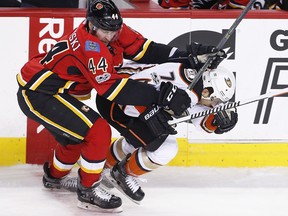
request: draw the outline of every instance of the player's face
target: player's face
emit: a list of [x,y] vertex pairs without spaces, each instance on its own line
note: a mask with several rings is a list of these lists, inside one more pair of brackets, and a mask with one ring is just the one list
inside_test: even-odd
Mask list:
[[212,101],[209,99],[207,99],[201,98],[199,102],[201,104],[205,106],[212,107],[213,101]]
[[118,35],[119,35],[119,31],[111,31],[105,30],[98,28],[96,31],[96,32],[95,36],[101,40],[105,45],[107,45],[111,42],[117,39]]
[[202,95],[201,99],[199,103],[206,106],[213,107],[222,102],[221,100],[217,98],[213,99],[212,100],[210,96],[211,94],[208,89],[204,88],[202,91]]
[[91,22],[89,22],[89,26],[90,32],[88,32],[95,36],[103,42],[106,46],[111,42],[117,39],[121,30],[122,29],[115,31],[110,31],[95,27]]

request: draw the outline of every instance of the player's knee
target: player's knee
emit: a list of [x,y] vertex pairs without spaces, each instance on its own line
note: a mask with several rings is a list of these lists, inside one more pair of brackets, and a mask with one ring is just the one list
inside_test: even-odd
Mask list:
[[91,145],[89,146],[93,146],[97,147],[97,151],[102,150],[108,151],[110,145],[111,139],[111,129],[109,125],[106,120],[102,119],[103,118],[98,118],[90,129],[85,137],[85,143]]
[[178,151],[178,146],[177,142],[174,137],[170,136],[168,136],[164,143],[155,151],[151,152],[152,151],[147,151],[147,155],[153,162],[161,165],[165,165],[171,161],[176,155]]

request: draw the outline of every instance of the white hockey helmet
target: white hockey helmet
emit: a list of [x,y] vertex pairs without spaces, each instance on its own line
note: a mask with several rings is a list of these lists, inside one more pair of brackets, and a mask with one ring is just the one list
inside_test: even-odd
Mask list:
[[208,89],[210,93],[209,99],[213,101],[214,100],[218,98],[219,99],[223,102],[229,101],[233,96],[235,92],[236,84],[235,78],[233,73],[225,68],[220,66],[216,68],[218,69],[214,69],[210,71],[205,71],[202,76],[203,82],[203,87]]

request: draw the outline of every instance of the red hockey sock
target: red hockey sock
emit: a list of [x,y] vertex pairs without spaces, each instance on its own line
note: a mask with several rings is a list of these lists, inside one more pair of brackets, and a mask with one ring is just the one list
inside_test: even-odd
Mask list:
[[83,147],[81,151],[81,167],[80,172],[81,180],[81,184],[86,187],[91,187],[95,182],[99,180],[105,163],[109,148],[111,141],[111,131],[110,127],[105,119],[99,118],[94,124],[89,131],[85,138],[85,140],[83,143]]
[[54,155],[53,162],[50,167],[50,173],[52,177],[56,178],[60,178],[68,174],[71,170],[79,158],[81,149],[83,145],[83,144],[72,145],[62,146],[59,144],[57,144]]

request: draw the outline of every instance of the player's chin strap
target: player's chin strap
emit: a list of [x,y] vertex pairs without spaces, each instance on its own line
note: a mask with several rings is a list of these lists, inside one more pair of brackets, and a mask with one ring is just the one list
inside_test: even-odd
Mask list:
[[170,125],[174,125],[179,123],[189,121],[189,120],[201,117],[214,113],[225,110],[229,109],[234,108],[248,104],[262,100],[278,96],[285,94],[288,94],[288,88],[283,88],[285,89],[280,89],[272,91],[262,95],[251,98],[246,100],[234,102],[229,102],[217,107],[212,108],[208,110],[195,113],[191,114],[192,115],[187,116],[172,120],[168,122]]

